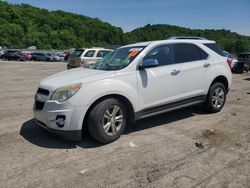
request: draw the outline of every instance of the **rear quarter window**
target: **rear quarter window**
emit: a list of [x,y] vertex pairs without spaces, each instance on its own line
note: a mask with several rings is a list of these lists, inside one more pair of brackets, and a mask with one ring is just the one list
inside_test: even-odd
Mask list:
[[221,49],[220,49],[216,43],[203,43],[204,45],[218,54],[222,56],[226,56],[225,55]]

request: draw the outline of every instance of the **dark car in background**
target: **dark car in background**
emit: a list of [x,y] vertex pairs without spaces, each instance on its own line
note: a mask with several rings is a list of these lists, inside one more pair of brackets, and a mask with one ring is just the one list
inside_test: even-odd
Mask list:
[[14,50],[7,50],[5,51],[4,51],[2,55],[1,54],[0,59],[7,60],[8,57],[10,57],[10,55],[15,53],[20,51]]
[[51,57],[45,53],[32,53],[31,55],[31,59],[34,61],[51,61]]
[[71,54],[70,52],[66,52],[62,53],[64,54],[64,60],[67,61],[68,61],[69,58]]
[[12,54],[8,54],[4,55],[4,59],[3,57],[2,59],[10,61],[12,60],[17,61],[26,61],[26,59],[22,56],[16,53],[10,53]]
[[244,71],[249,72],[250,68],[250,52],[246,52],[244,53],[240,53],[238,58],[239,64],[243,64],[243,71],[246,70]]
[[0,56],[1,59],[11,61],[11,60],[18,61],[25,61],[29,60],[29,59],[28,55],[27,55],[20,51],[10,50],[6,51]]
[[250,66],[250,52],[246,52],[244,53],[240,53],[238,57],[238,61],[235,67],[233,68],[233,72],[235,73],[242,74],[244,71],[249,72]]
[[245,52],[247,53],[240,53],[238,59],[238,61],[243,63],[250,64],[250,52]]

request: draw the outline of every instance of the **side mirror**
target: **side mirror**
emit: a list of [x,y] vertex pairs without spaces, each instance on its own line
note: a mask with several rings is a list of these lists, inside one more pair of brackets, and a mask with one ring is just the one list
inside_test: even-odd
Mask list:
[[158,60],[154,59],[146,59],[146,60],[142,62],[139,66],[140,71],[141,70],[146,68],[155,67],[159,65],[159,64]]

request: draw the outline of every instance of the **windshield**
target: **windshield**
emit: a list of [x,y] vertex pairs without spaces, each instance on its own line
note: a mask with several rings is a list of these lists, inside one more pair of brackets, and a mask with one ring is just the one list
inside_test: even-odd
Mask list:
[[116,50],[109,53],[102,59],[101,59],[96,63],[90,67],[91,69],[106,70],[120,70],[124,68],[130,64],[138,55],[145,47],[146,46],[135,46],[133,47],[125,47],[117,49]]
[[80,50],[76,50],[69,56],[74,57],[80,57],[81,55],[84,51],[83,49],[78,49]]

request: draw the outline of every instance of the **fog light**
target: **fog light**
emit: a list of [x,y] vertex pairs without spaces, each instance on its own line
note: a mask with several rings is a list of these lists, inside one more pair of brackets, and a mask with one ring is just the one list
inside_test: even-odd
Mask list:
[[64,126],[66,117],[64,115],[60,115],[56,117],[56,123],[59,127],[63,127]]

